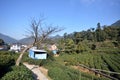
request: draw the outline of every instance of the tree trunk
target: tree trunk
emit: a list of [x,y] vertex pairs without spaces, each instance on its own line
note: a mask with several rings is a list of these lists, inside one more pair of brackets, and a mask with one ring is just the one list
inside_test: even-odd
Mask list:
[[20,54],[17,60],[16,61],[16,66],[19,66],[20,63],[24,54],[27,50],[33,46],[34,45],[30,45],[24,49]]

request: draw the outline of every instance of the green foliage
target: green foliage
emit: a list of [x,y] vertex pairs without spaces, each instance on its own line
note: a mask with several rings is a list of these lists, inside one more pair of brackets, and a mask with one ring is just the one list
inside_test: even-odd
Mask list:
[[74,53],[75,52],[75,48],[74,41],[71,39],[66,39],[65,48],[65,52],[68,53]]
[[[104,66],[105,67],[103,64],[103,59],[102,61],[101,55],[97,54],[93,54],[83,53],[81,54],[74,54],[70,55],[68,54],[64,54],[59,57],[56,57],[54,61],[48,62],[43,66],[46,67],[48,70],[48,75],[54,80],[109,80],[109,79],[101,77],[97,77],[94,75],[89,75],[91,74],[81,72],[72,68],[69,67],[71,66],[75,66],[73,65],[77,66],[76,65],[78,66],[80,62],[81,65],[81,63],[87,65],[88,67],[101,69],[102,67],[100,66]],[[106,70],[108,70],[107,68]]]
[[[100,24],[99,22],[97,25],[97,27],[95,31],[94,28],[89,29],[86,31],[76,32],[69,34],[65,33],[63,38],[61,40],[59,44],[60,47],[58,47],[67,53],[78,53],[86,51],[85,48],[88,47],[92,49],[92,50],[96,50],[96,48],[105,47],[116,47],[120,48],[120,39],[119,41],[120,37],[120,28],[118,25],[117,27],[113,26],[103,26],[103,28]],[[83,41],[84,42],[86,41],[90,42],[88,43],[84,45]],[[89,44],[90,43],[91,43],[93,44],[89,46]],[[97,45],[100,43],[102,43],[101,45]],[[111,42],[115,42],[115,44],[113,43]]]
[[[120,71],[120,67],[117,65],[120,65],[119,59],[120,55],[119,56],[120,50],[119,51],[120,45],[120,27],[106,26],[104,26],[102,27],[99,22],[95,31],[93,28],[89,29],[86,31],[79,32],[75,32],[70,34],[65,33],[63,38],[60,41],[59,45],[63,52],[61,52],[61,54],[59,58],[56,58],[57,61],[64,66],[75,66],[81,64],[83,64],[91,68],[101,69],[103,70],[119,72]],[[79,80],[79,78],[71,77],[68,75],[74,75],[74,72],[70,73],[72,72],[69,70],[70,72],[67,72],[68,69],[66,69],[62,67],[58,64],[54,64],[55,60],[54,62],[50,64],[48,62],[47,66],[51,66],[55,68],[51,68],[49,69],[54,71],[51,74],[49,71],[50,76],[54,79],[56,80],[60,80],[58,78],[56,79],[55,78],[57,73],[54,72],[58,70],[60,74],[64,74],[65,76],[64,75],[62,79],[65,77],[69,76],[71,80],[72,79],[74,80],[78,79]],[[99,77],[94,77],[90,75],[82,73],[81,72],[80,79],[83,80],[91,80],[89,79],[96,80],[106,80],[106,78]],[[120,79],[119,75],[115,75],[105,72],[103,73],[105,73],[112,76],[117,78]],[[60,78],[60,75],[57,76],[59,77]],[[78,54],[79,52],[81,54]],[[77,54],[75,54],[76,52]],[[66,79],[68,79],[67,77]]]
[[0,69],[1,73],[0,71],[0,77],[1,77],[6,73],[9,71],[10,71],[10,67],[15,64],[15,57],[12,57],[15,55],[11,55],[13,54],[7,51],[0,51]]
[[76,44],[76,52],[79,53],[89,50],[88,46],[83,42],[79,42],[77,46]]
[[102,47],[114,48],[116,46],[111,42],[104,42],[101,44],[101,48]]
[[81,40],[81,36],[79,32],[74,32],[74,40],[75,44],[78,44]]
[[48,64],[56,60],[54,59],[53,54],[54,53],[50,53],[47,55],[47,59],[41,61],[40,66],[43,66]]
[[16,54],[12,52],[6,51],[0,51],[0,76],[1,80],[24,80],[22,79],[27,80],[33,80],[32,73],[33,72],[31,72],[24,66],[13,66],[15,65],[15,61],[17,58],[19,54]]
[[105,40],[107,35],[106,32],[101,29],[100,23],[98,23],[97,26],[98,26],[95,33],[96,34],[95,37],[96,35],[96,39],[99,43],[100,42]]
[[54,67],[54,68],[49,69],[48,75],[54,80],[65,80],[63,79],[68,80],[70,80],[69,75],[66,74],[68,73],[64,72],[66,71],[58,67]]
[[1,55],[0,58],[0,66],[8,66],[14,64],[14,59],[9,55]]
[[96,48],[96,45],[94,44],[93,44],[89,47],[93,50],[97,49]]
[[[120,65],[120,63],[115,61],[115,58],[118,58],[117,56],[115,57],[115,55],[111,56],[110,55],[106,55],[101,57],[103,58],[103,59],[106,63],[107,64],[110,71],[119,72],[120,72],[120,66],[117,65]],[[120,75],[116,75],[118,74],[114,75],[110,74],[113,76],[119,79],[120,79]],[[114,56],[114,57],[113,58],[113,56]],[[111,60],[111,58],[112,58],[112,59]],[[114,59],[114,60],[113,61],[113,59]],[[120,59],[118,59],[118,60],[119,60]]]
[[108,27],[104,27],[104,30],[103,30],[107,35],[107,37],[106,38],[110,40],[116,40],[117,39],[117,35],[119,35],[119,30],[120,28],[119,27],[109,26]]
[[[79,64],[83,64],[87,66],[88,67],[98,69],[110,71],[119,72],[120,74],[120,61],[119,63],[120,57],[119,59],[120,55],[119,52],[120,50],[109,49],[109,50],[102,52],[97,52],[96,49],[94,53],[90,53],[84,52],[80,54],[73,54],[71,55],[67,54],[63,54],[58,58],[56,58],[56,61],[61,63],[59,64],[65,64],[65,66],[70,66],[68,67],[73,66],[78,66]],[[105,73],[119,79],[120,77],[120,75],[114,74],[115,75],[105,72],[103,73]],[[102,79],[105,80],[107,79]],[[112,51],[109,51],[110,50]]]
[[[92,75],[87,73],[81,72],[80,71],[69,67],[63,66],[59,64],[54,62],[54,63],[51,63],[49,66],[48,70],[49,68],[48,75],[54,80],[109,80],[109,79],[101,77],[97,77],[94,75]],[[51,65],[52,64],[52,65],[50,68],[50,66]]]
[[14,66],[12,67],[12,71],[11,71],[6,74],[5,75],[5,76],[0,79],[3,80],[34,80],[34,78],[32,76],[32,72],[28,70],[25,66],[16,66],[18,67]]
[[120,27],[118,30],[117,41],[120,42]]
[[80,78],[81,75],[79,71],[74,69],[69,68],[64,66],[55,66],[51,68],[50,68],[48,72],[48,75],[54,80],[80,80],[81,76]]
[[4,40],[2,39],[0,39],[0,45],[3,45],[4,44]]
[[[83,74],[83,73],[77,70],[70,68],[69,67],[67,71],[69,71],[67,73],[69,76],[71,80],[81,80],[83,78],[81,77],[85,77],[81,75]],[[88,75],[88,74],[87,73],[87,75]],[[90,78],[90,77],[89,76],[89,78]],[[86,79],[87,79],[87,78],[86,77]]]

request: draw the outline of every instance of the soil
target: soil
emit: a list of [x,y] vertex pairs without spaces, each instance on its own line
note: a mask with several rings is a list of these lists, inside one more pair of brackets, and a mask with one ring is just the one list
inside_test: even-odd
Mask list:
[[73,68],[79,70],[79,71],[91,74],[94,74],[95,76],[95,73],[85,68],[78,66],[72,66]]

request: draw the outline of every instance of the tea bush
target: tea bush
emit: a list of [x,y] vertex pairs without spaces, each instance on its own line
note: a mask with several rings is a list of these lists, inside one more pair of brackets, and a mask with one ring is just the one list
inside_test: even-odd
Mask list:
[[54,67],[54,68],[49,69],[48,74],[53,80],[70,80],[69,76],[66,72],[66,71],[58,67]]
[[6,74],[5,73],[5,77],[4,75],[1,80],[34,80],[34,78],[32,76],[32,72],[28,70],[25,66],[21,65],[23,66],[16,66],[18,67],[14,66],[12,67],[12,71],[11,71]]
[[57,65],[56,68],[54,65],[54,67],[49,69],[48,74],[53,80],[80,80],[80,72],[78,70],[67,68],[69,67],[61,66],[58,67]]
[[32,76],[32,72],[28,70],[25,66],[21,65],[23,66],[15,66],[15,61],[18,57],[20,55],[12,52],[6,51],[0,51],[0,77],[1,79],[0,80],[34,80]]
[[63,66],[58,66],[60,67],[56,66],[57,67],[53,66],[55,67],[49,69],[48,74],[53,80],[110,80],[108,78],[98,77],[97,76],[82,72],[79,71],[75,69]]
[[13,56],[11,56],[11,55],[9,52],[5,51],[0,51],[0,78],[9,71],[10,71],[10,67],[15,64],[15,61]]

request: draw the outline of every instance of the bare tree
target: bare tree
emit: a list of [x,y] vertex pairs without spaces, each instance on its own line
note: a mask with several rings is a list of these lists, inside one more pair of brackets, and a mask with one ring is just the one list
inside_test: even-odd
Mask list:
[[43,22],[42,24],[43,19],[39,19],[38,23],[34,18],[31,23],[30,30],[29,29],[30,35],[34,40],[34,42],[22,51],[16,62],[16,64],[18,67],[20,63],[23,55],[24,55],[25,51],[34,46],[38,46],[36,47],[40,46],[43,41],[47,39],[50,35],[60,31],[64,29],[63,28],[59,28],[58,26],[47,25],[49,26],[45,25],[47,26],[43,26]]

